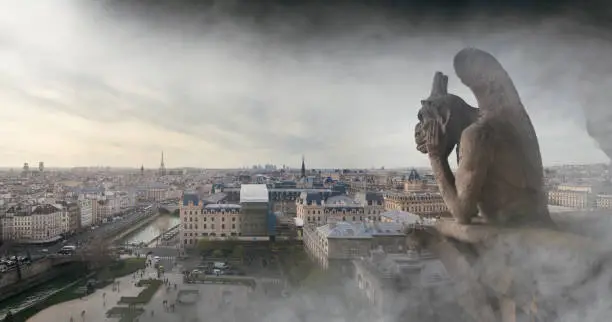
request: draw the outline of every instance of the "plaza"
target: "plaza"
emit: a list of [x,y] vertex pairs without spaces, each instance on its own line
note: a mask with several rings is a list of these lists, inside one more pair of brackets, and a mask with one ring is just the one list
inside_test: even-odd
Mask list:
[[[142,321],[198,321],[197,316],[219,316],[220,320],[235,319],[233,313],[247,308],[250,288],[242,285],[222,284],[183,284],[182,266],[178,265],[173,267],[172,263],[165,263],[164,267],[170,267],[161,277],[168,280],[168,285],[162,285],[147,304],[143,306],[144,312],[137,320]],[[125,304],[118,304],[122,296],[137,296],[144,288],[136,286],[136,282],[142,279],[157,278],[157,270],[149,265],[141,274],[133,274],[116,279],[117,290],[114,284],[109,285],[79,299],[57,304],[42,311],[31,317],[28,321],[32,322],[63,321],[84,321],[119,321],[119,318],[108,318],[106,312],[114,307],[125,307]],[[177,302],[177,295],[182,291],[194,291],[199,294],[197,302],[192,304]],[[170,309],[174,304],[174,310]]]

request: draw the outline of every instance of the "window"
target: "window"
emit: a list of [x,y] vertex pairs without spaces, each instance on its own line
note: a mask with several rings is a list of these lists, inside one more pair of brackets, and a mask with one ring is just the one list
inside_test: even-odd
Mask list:
[[225,225],[223,223],[221,227],[223,229],[225,229]]

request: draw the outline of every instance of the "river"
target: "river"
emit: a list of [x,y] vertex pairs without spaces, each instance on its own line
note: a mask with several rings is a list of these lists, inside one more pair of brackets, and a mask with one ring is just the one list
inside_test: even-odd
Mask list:
[[148,244],[161,234],[166,231],[180,223],[180,218],[168,214],[166,215],[161,215],[154,220],[153,222],[129,235],[124,239],[123,239],[122,243],[134,244],[138,244],[143,243]]
[[[37,302],[57,290],[67,285],[74,280],[72,277],[61,277],[33,288],[17,296],[8,299],[0,303],[0,321],[8,310],[15,312],[20,310],[25,307]],[[149,243],[155,238],[164,232],[180,223],[180,218],[167,214],[158,217],[151,223],[129,235],[124,240],[124,242],[135,243],[141,243],[139,242]]]

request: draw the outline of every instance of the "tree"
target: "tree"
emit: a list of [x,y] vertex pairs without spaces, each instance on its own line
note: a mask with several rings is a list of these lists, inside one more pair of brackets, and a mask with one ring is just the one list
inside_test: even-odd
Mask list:
[[233,248],[232,253],[232,257],[240,259],[242,261],[244,254],[244,247],[241,245],[237,245]]
[[5,316],[4,320],[2,321],[5,322],[11,322],[15,321],[13,315],[11,311],[9,310]]
[[223,251],[219,249],[215,249],[212,254],[212,257],[217,258],[219,258],[224,257],[224,253]]
[[95,269],[103,267],[108,267],[114,260],[113,255],[109,249],[108,241],[101,238],[96,238],[88,243],[86,247],[81,250],[81,255],[85,261],[89,264],[91,268]]
[[209,252],[214,249],[214,246],[212,242],[207,238],[203,238],[198,241],[197,247],[201,252],[205,253]]

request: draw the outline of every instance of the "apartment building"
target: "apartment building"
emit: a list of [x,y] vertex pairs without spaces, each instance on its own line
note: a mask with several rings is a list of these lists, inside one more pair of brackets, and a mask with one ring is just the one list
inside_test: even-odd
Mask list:
[[434,318],[431,314],[437,317],[436,321],[454,321],[462,311],[458,305],[452,290],[452,281],[442,262],[427,251],[419,253],[413,251],[391,254],[385,252],[381,249],[373,249],[368,256],[353,260],[354,268],[354,280],[359,293],[364,300],[364,305],[375,321],[395,321],[402,316],[417,316]]
[[271,214],[268,199],[268,193],[266,185],[246,184],[241,187],[240,204],[224,203],[215,203],[210,200],[201,197],[196,193],[185,193],[180,207],[181,224],[179,230],[182,247],[192,247],[197,245],[197,241],[202,238],[213,238],[244,237],[248,236],[259,237],[268,236],[271,230],[269,223]]
[[384,197],[385,208],[387,211],[398,210],[413,213],[422,216],[443,216],[449,214],[448,209],[440,193],[430,192],[404,192],[400,193],[394,192],[385,192]]
[[337,262],[341,264],[344,261],[355,259],[369,255],[370,250],[380,248],[390,253],[405,252],[406,238],[404,228],[401,224],[393,223],[369,222],[353,222],[339,221],[319,226],[312,224],[306,224],[303,228],[303,241],[306,252],[323,268],[328,268],[331,262]]
[[62,206],[58,204],[43,204],[39,205],[14,205],[8,208],[2,220],[3,232],[3,238],[20,242],[29,243],[41,243],[57,241],[70,229],[70,225],[68,212],[64,210]]
[[357,193],[355,199],[345,195],[340,195],[330,196],[326,198],[322,194],[314,192],[303,192],[296,201],[296,213],[297,217],[306,224],[324,225],[331,222],[346,221],[356,222],[357,221],[380,221],[380,213],[384,212],[384,199],[382,194],[374,192],[361,193]]
[[92,207],[93,201],[90,199],[82,199],[77,201],[80,211],[80,218],[81,228],[86,228],[91,226],[94,224],[94,220]]

